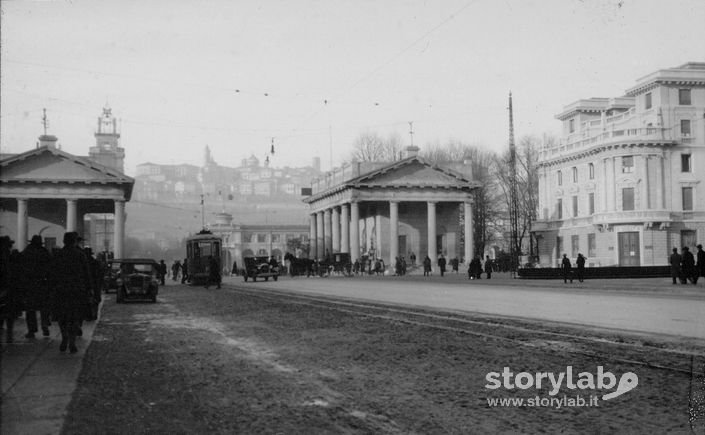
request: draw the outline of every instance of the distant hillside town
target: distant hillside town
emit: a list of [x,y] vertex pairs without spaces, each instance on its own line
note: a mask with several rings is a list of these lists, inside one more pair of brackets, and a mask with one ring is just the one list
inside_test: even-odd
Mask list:
[[219,165],[215,160],[210,149],[207,145],[204,152],[204,161],[201,167],[190,164],[165,164],[145,163],[137,165],[135,181],[134,199],[139,201],[162,202],[200,202],[202,194],[212,203],[221,202],[225,205],[230,201],[241,200],[256,200],[262,202],[300,200],[301,188],[311,186],[311,180],[321,176],[320,157],[313,158],[310,166],[294,168],[289,167],[275,168],[270,166],[268,156],[263,163],[253,155],[242,160],[240,167],[228,167]]

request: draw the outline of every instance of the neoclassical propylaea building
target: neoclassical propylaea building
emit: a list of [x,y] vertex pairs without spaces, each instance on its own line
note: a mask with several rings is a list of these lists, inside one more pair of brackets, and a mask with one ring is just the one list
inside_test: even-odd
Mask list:
[[[312,183],[312,195],[303,200],[310,205],[310,228],[311,256],[320,259],[329,254],[341,252],[350,253],[353,261],[363,256],[382,259],[391,266],[398,255],[408,260],[413,252],[419,263],[428,254],[435,269],[439,253],[450,259],[456,257],[461,261],[472,257],[474,249],[471,235],[473,226],[472,218],[473,192],[478,185],[473,181],[469,163],[433,166],[417,155],[418,147],[411,146],[406,149],[404,158],[395,162],[350,162],[329,172]],[[461,224],[460,215],[466,216]]]
[[123,255],[126,216],[125,205],[131,196],[135,180],[123,173],[124,149],[119,146],[119,134],[116,120],[108,107],[99,118],[95,134],[96,144],[89,149],[89,156],[77,156],[61,150],[56,136],[45,134],[40,136],[35,148],[19,154],[4,156],[0,159],[0,234],[10,236],[15,242],[13,249],[24,250],[31,235],[41,235],[48,249],[61,247],[64,231],[78,231],[86,240],[86,246],[90,246],[97,252],[106,251],[120,259]]
[[692,252],[697,244],[705,242],[705,62],[692,62],[673,68],[659,70],[639,79],[623,96],[611,98],[592,98],[577,101],[567,106],[556,116],[564,126],[560,143],[542,148],[539,161],[539,219],[532,225],[539,244],[539,263],[543,266],[556,266],[564,253],[574,261],[580,252],[591,266],[631,266],[666,265],[672,249],[687,246]]

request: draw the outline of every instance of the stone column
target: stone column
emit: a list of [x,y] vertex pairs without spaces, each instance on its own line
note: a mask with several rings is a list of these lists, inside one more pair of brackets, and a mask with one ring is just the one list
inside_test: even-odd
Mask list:
[[340,230],[340,213],[338,207],[334,207],[331,209],[332,243],[332,249],[331,253],[337,252],[341,252],[340,248],[341,243]]
[[474,237],[473,231],[474,227],[473,218],[473,210],[472,203],[467,200],[464,204],[464,214],[465,218],[464,223],[465,240],[464,253],[465,263],[469,263],[474,256]]
[[67,205],[66,228],[66,232],[77,231],[77,200],[72,200],[66,199]]
[[312,213],[309,217],[310,223],[310,234],[309,239],[310,241],[309,258],[316,258],[317,248],[317,233],[316,218],[316,214]]
[[332,236],[331,229],[332,225],[331,220],[331,209],[326,209],[323,213],[323,221],[324,231],[323,229],[324,237],[324,246],[323,257],[325,257],[326,253],[330,254],[332,251]]
[[317,224],[316,241],[316,245],[317,249],[315,254],[315,258],[318,259],[322,258],[324,254],[324,223],[323,212],[321,211],[317,213],[316,224]]
[[399,254],[398,252],[399,248],[398,227],[398,205],[399,205],[397,201],[389,201],[390,221],[390,260],[389,264],[392,269],[390,270],[394,270],[395,262],[396,258]]
[[123,258],[124,235],[125,223],[125,201],[117,200],[114,203],[114,258],[119,259]]
[[359,224],[359,204],[356,202],[350,202],[350,212],[351,216],[350,221],[350,249],[351,259],[353,262],[360,257]]
[[662,155],[659,155],[657,159],[655,182],[656,186],[656,209],[664,209],[664,199],[663,176],[664,172],[663,168],[664,164],[664,160]]
[[428,255],[432,263],[432,267],[436,267],[437,255],[436,226],[436,203],[428,201],[427,204],[427,215],[428,251]]
[[643,201],[640,208],[645,210],[651,208],[650,188],[649,171],[649,164],[650,156],[644,154],[643,158],[642,191]]
[[348,204],[343,204],[341,207],[340,221],[341,231],[341,238],[340,251],[350,253],[350,229],[349,208]]
[[21,252],[26,248],[28,239],[28,199],[17,199],[17,239],[15,247],[17,249]]

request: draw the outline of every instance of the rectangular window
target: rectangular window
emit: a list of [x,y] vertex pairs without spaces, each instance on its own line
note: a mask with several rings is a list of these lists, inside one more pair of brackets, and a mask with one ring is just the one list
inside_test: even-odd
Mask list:
[[258,243],[262,243],[266,242],[266,234],[257,234],[257,241]]
[[596,234],[594,233],[589,233],[588,236],[588,257],[594,257],[596,254]]
[[650,109],[652,106],[652,95],[650,92],[645,94],[645,109]]
[[572,235],[571,238],[571,253],[573,258],[576,258],[579,252],[579,235]]
[[691,172],[691,155],[689,154],[681,154],[681,171],[684,172]]
[[595,173],[594,169],[594,165],[593,163],[589,163],[588,167],[589,169],[589,179],[592,180],[594,179]]
[[557,182],[560,187],[562,184],[562,171],[558,171],[557,174]]
[[556,253],[557,257],[555,258],[561,258],[563,250],[563,238],[559,236],[558,236],[556,240]]
[[634,170],[634,157],[632,156],[625,156],[621,158],[622,162],[622,173],[632,173]]
[[635,209],[634,188],[622,188],[622,211],[631,211]]
[[684,119],[680,121],[680,125],[681,135],[684,136],[690,136],[691,132],[691,124],[690,120]]
[[578,181],[578,171],[577,167],[572,167],[572,181],[575,183],[579,182]]
[[679,89],[679,105],[691,105],[691,90],[689,89]]
[[681,230],[681,243],[680,247],[686,247],[686,246],[691,248],[696,245],[696,231],[694,230]]
[[682,187],[682,202],[683,210],[685,211],[689,211],[693,210],[693,188],[691,187]]
[[558,200],[557,198],[557,203],[556,207],[557,219],[562,219],[562,214],[563,216],[562,209],[562,200],[560,197]]
[[572,217],[577,217],[578,215],[578,196],[572,196]]
[[589,215],[593,215],[595,211],[594,193],[592,192],[588,194],[588,203]]
[[569,122],[569,133],[574,133],[575,131],[575,124],[574,119],[570,119]]
[[273,234],[271,235],[272,243],[280,243],[281,239],[281,235],[279,234]]

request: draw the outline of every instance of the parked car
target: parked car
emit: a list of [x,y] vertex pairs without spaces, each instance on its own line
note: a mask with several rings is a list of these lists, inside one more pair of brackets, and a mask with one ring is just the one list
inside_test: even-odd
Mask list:
[[256,256],[254,257],[244,257],[244,264],[243,275],[245,283],[250,279],[255,282],[259,278],[263,278],[266,282],[271,276],[276,282],[278,279],[280,266],[266,256]]
[[159,286],[159,265],[154,259],[135,258],[137,259],[127,259],[113,260],[113,263],[119,264],[119,271],[116,280],[117,289],[116,302],[121,303],[128,299],[146,299],[156,303]]

